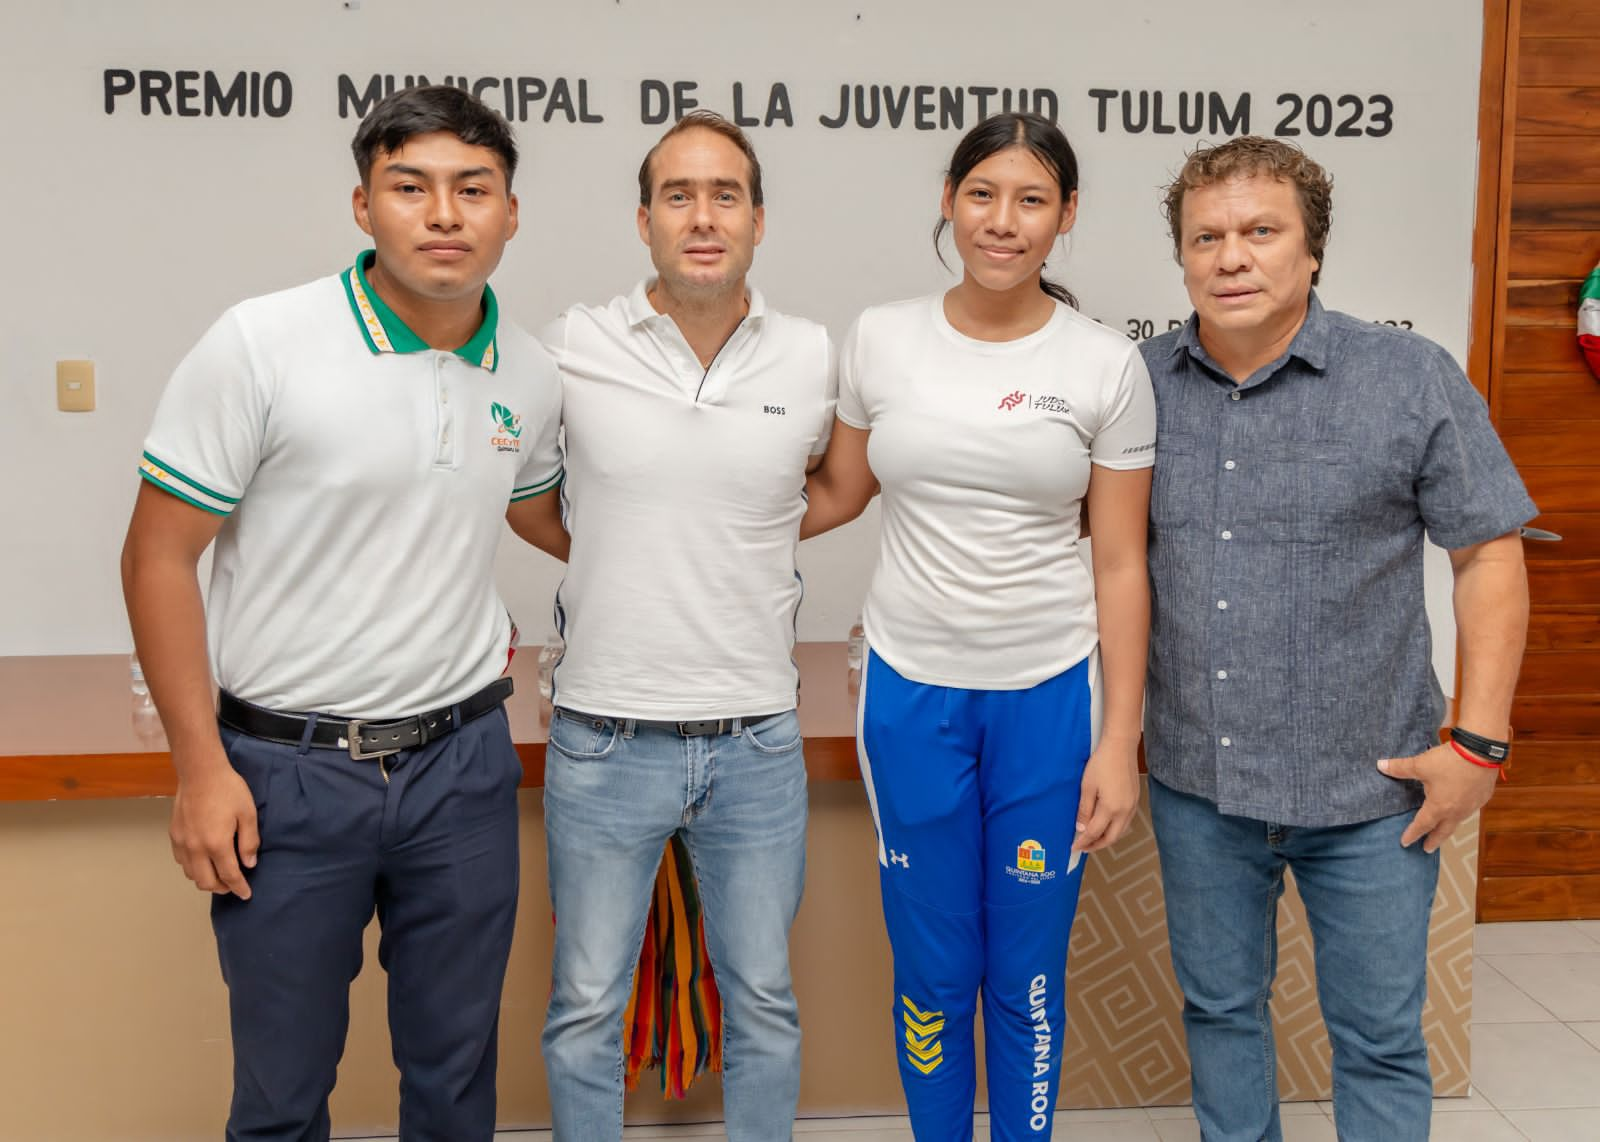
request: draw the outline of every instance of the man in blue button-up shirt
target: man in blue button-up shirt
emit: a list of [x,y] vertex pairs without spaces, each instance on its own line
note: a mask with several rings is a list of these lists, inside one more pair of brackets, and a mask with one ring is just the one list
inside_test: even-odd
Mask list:
[[[1414,334],[1324,310],[1315,293],[1331,219],[1331,179],[1320,166],[1284,142],[1248,137],[1194,152],[1169,190],[1165,204],[1194,312],[1185,327],[1143,343],[1159,406],[1149,554],[1153,598],[1146,741],[1174,964],[1183,991],[1196,1111],[1206,1141],[1280,1139],[1274,1049],[1267,1005],[1276,965],[1275,914],[1286,867],[1294,871],[1316,943],[1317,984],[1334,1054],[1334,1112],[1342,1137],[1400,1142],[1428,1137],[1432,1087],[1421,1025],[1429,919],[1442,841],[1493,793],[1525,636],[1528,596],[1518,528],[1536,513],[1469,380],[1444,349]],[[1462,669],[1457,724],[1465,740],[1438,745],[1446,705],[1432,670],[1423,583],[1424,535],[1450,552]]]

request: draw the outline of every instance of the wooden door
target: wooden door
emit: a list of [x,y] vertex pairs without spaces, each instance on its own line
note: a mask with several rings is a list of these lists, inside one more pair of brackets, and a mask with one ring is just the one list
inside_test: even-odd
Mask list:
[[1487,0],[1474,332],[1470,371],[1489,401],[1497,426],[1542,513],[1533,525],[1561,534],[1562,542],[1526,544],[1533,608],[1527,652],[1513,713],[1515,744],[1510,777],[1483,814],[1478,910],[1480,920],[1600,917],[1600,383],[1589,373],[1576,342],[1576,310],[1581,282],[1600,259],[1600,0]]

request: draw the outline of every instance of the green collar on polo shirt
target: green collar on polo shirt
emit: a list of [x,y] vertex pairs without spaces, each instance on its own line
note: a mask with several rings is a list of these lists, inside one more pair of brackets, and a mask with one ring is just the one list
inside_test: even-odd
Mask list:
[[[406,325],[368,284],[366,274],[377,257],[374,249],[361,252],[350,268],[341,275],[347,298],[365,341],[372,352],[410,353],[428,350],[429,346]],[[468,363],[493,372],[498,364],[497,338],[498,306],[492,288],[485,283],[482,302],[483,321],[471,339],[453,352]]]

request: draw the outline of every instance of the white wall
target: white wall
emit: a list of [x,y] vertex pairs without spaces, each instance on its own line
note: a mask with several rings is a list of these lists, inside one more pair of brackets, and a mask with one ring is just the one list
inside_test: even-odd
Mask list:
[[[1083,166],[1080,222],[1052,270],[1078,293],[1086,312],[1120,328],[1141,317],[1160,329],[1189,312],[1156,203],[1192,136],[1124,132],[1116,100],[1103,133],[1091,89],[1162,90],[1169,123],[1180,90],[1252,95],[1251,130],[1271,134],[1283,115],[1279,94],[1363,97],[1362,128],[1375,125],[1368,96],[1392,100],[1392,129],[1381,137],[1298,137],[1337,177],[1335,223],[1321,292],[1326,304],[1374,319],[1403,320],[1466,357],[1481,10],[1466,0],[1245,0],[1221,6],[1174,0],[954,2],[831,0],[733,7],[696,0],[538,3],[317,0],[65,0],[51,5],[9,4],[0,41],[0,189],[6,255],[0,277],[0,465],[0,654],[90,653],[129,645],[115,569],[143,434],[167,373],[214,317],[235,300],[338,270],[362,245],[347,206],[354,175],[347,148],[357,120],[339,118],[338,77],[404,74],[584,78],[597,123],[522,122],[522,228],[495,280],[507,315],[535,327],[571,300],[600,300],[627,287],[648,268],[633,228],[636,164],[663,127],[640,122],[640,81],[696,81],[702,105],[729,112],[732,82],[763,112],[770,83],[786,83],[795,124],[752,129],[767,172],[768,230],[754,276],[773,304],[826,321],[838,337],[863,305],[935,289],[947,280],[929,246],[944,165],[960,131],[899,127],[826,129],[844,83],[1051,88]],[[137,93],[104,110],[105,69],[286,72],[293,80],[293,106],[283,118],[142,116]],[[803,639],[841,638],[859,604],[876,550],[876,512],[801,549],[808,594],[799,621]],[[508,540],[499,558],[502,588],[531,639],[542,635],[559,570],[553,562]],[[85,416],[55,411],[53,361],[91,357],[99,366],[99,411]],[[1447,592],[1435,575],[1431,601],[1448,630]],[[1449,679],[1453,642],[1442,637],[1437,656]]]

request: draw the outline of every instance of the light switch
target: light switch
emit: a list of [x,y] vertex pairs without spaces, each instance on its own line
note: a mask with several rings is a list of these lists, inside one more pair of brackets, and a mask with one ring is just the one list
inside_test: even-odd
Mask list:
[[86,412],[95,410],[95,373],[94,362],[87,360],[61,360],[56,363],[57,404],[60,411],[77,412]]

